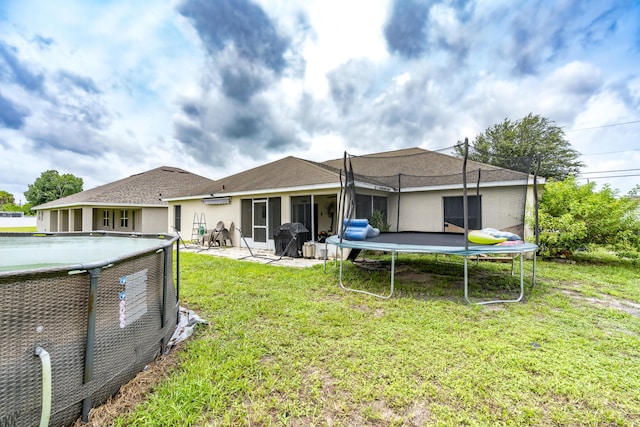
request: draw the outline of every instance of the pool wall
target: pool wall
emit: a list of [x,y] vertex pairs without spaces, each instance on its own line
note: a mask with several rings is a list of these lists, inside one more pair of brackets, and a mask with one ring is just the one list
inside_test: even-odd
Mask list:
[[0,327],[4,337],[0,350],[0,426],[26,426],[39,425],[46,409],[48,396],[45,358],[36,354],[41,348],[49,355],[51,391],[49,425],[57,426],[71,424],[81,416],[85,422],[90,409],[102,403],[164,350],[164,346],[175,330],[179,307],[173,268],[174,236],[138,236],[126,238],[155,238],[159,245],[114,259],[83,265],[0,273]]

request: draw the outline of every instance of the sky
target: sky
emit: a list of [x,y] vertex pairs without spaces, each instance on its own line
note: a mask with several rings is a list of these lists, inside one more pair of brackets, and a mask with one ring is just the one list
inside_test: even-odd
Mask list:
[[0,0],[0,189],[13,194],[17,203],[25,203],[24,192],[47,169],[82,177],[85,190],[161,166],[175,166],[215,180],[289,155],[319,162],[342,157],[344,150],[356,155],[412,147],[434,150],[450,147],[466,137],[471,140],[491,126],[533,113],[554,121],[585,164],[579,182],[595,181],[599,188],[607,183],[623,195],[640,182],[640,3],[636,0],[593,1],[493,0],[103,0]]

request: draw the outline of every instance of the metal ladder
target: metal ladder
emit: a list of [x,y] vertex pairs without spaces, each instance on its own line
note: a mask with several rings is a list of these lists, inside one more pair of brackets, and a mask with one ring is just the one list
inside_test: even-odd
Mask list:
[[201,212],[200,214],[194,213],[193,223],[192,230],[191,239],[191,243],[198,243],[204,236],[207,230],[206,223],[205,213]]

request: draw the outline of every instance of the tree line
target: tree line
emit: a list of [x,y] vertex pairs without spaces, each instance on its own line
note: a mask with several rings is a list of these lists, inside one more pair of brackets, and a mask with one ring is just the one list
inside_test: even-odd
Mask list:
[[24,194],[27,201],[24,205],[16,205],[14,196],[6,191],[0,190],[0,211],[11,212],[22,212],[26,215],[34,215],[31,207],[36,206],[68,196],[83,191],[83,179],[68,173],[60,175],[57,170],[48,170],[43,172],[33,183],[28,185],[28,189]]

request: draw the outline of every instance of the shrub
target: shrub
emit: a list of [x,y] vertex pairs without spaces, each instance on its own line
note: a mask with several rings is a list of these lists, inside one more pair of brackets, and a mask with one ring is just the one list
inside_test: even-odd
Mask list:
[[542,254],[554,256],[571,254],[577,250],[586,248],[593,244],[611,247],[620,256],[640,253],[640,214],[638,201],[628,196],[618,197],[617,192],[605,185],[601,191],[595,191],[595,183],[580,185],[571,177],[563,181],[551,181],[546,184],[539,205],[539,237]]

